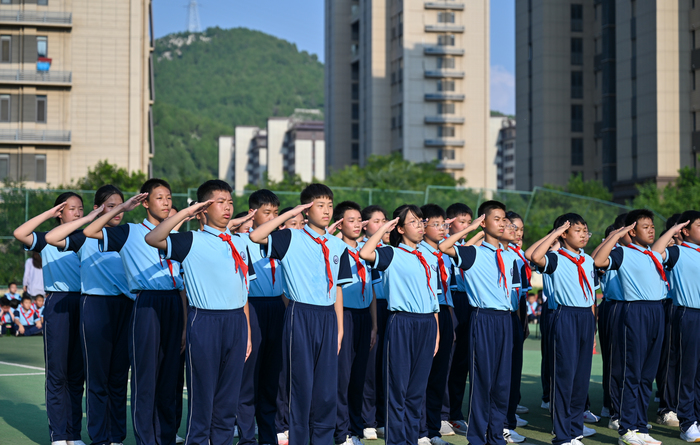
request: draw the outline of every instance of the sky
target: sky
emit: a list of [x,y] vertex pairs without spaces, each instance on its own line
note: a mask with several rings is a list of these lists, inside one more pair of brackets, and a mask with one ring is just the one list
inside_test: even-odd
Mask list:
[[[323,62],[324,14],[324,0],[199,0],[199,16],[202,29],[215,26],[222,28],[245,27],[261,31],[296,44],[299,49],[317,55]],[[491,14],[490,21],[491,47],[491,109],[510,114],[515,114],[515,0],[490,0]],[[172,33],[187,30],[189,0],[153,0],[154,26],[156,38]]]

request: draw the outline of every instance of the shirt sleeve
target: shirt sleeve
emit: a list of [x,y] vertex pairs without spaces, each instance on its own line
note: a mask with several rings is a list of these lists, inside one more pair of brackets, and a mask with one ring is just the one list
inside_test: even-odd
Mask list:
[[475,246],[454,246],[457,254],[456,263],[457,267],[463,270],[467,270],[471,268],[474,264],[476,260],[476,255],[477,251]]
[[248,280],[251,281],[256,279],[256,273],[254,267],[254,263],[250,254],[249,248],[247,246],[246,248],[247,257],[248,271]]
[[268,240],[267,253],[269,258],[279,259],[280,260],[284,258],[290,246],[292,238],[292,233],[291,229],[286,229],[282,230],[279,230],[272,233],[268,236]]
[[98,241],[98,247],[101,252],[120,252],[127,241],[130,230],[129,224],[124,224],[116,227],[106,227],[102,229],[103,239]]
[[372,283],[376,283],[381,282],[381,276],[379,272],[376,268],[371,268],[371,277]]
[[13,311],[14,312],[13,315],[13,321],[16,318],[20,317],[20,314],[18,309]]
[[545,266],[543,269],[542,273],[550,274],[554,273],[558,266],[558,262],[559,256],[554,252],[548,252],[545,256]]
[[607,270],[619,270],[623,262],[624,258],[624,248],[619,247],[612,250],[608,258],[610,262]]
[[519,270],[520,276],[521,285],[521,289],[526,290],[532,289],[532,284],[528,281],[527,276],[526,268],[529,268],[529,264],[525,263],[523,263],[523,264]]
[[79,230],[74,232],[68,236],[65,240],[65,245],[62,251],[65,252],[73,252],[77,253],[81,249],[85,242],[86,237],[82,231],[83,230]]
[[519,269],[516,260],[514,260],[512,265],[513,271],[513,276],[512,280],[513,284],[513,288],[520,288],[521,286],[521,281]]
[[190,252],[193,242],[193,232],[185,232],[183,233],[171,233],[166,240],[167,246],[165,251],[160,250],[160,254],[163,259],[170,259],[182,263]]
[[672,246],[666,249],[666,259],[664,262],[665,268],[668,270],[672,270],[678,262],[680,255],[680,246]]
[[24,246],[25,250],[35,252],[41,252],[47,245],[45,238],[46,232],[33,232],[33,241],[31,246]]
[[337,285],[347,284],[352,282],[352,271],[349,259],[349,256],[347,248],[345,248],[340,258],[337,280]]
[[374,263],[372,267],[378,271],[385,271],[389,267],[393,260],[394,255],[394,251],[392,247],[388,246],[384,246],[376,249],[375,252],[376,255]]

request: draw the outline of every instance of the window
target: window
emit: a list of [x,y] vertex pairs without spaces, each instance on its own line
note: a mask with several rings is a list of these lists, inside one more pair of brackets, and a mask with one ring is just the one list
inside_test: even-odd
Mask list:
[[505,182],[506,186],[510,186],[514,185],[514,180],[512,179],[507,179]]
[[438,22],[441,23],[455,23],[455,13],[453,12],[438,12]]
[[11,0],[2,0],[0,3],[1,4],[11,4]]
[[351,157],[353,161],[355,161],[359,160],[359,144],[355,143],[351,144]]
[[46,36],[37,36],[36,40],[37,42],[37,56],[40,57],[48,57],[47,38]]
[[571,99],[583,99],[583,72],[579,71],[571,71]]
[[359,84],[355,83],[353,83],[351,87],[351,96],[352,100],[359,100]]
[[0,36],[0,53],[1,51],[0,59],[0,63],[11,63],[11,36]]
[[10,95],[0,95],[0,122],[11,122],[11,99]]
[[571,4],[571,32],[583,32],[583,5],[579,4]]
[[583,65],[583,39],[579,38],[571,38],[571,65]]
[[455,150],[438,149],[438,159],[441,160],[455,160]]
[[583,105],[571,105],[571,132],[583,132]]
[[571,165],[576,166],[584,166],[583,145],[583,138],[571,138]]
[[37,0],[37,5],[43,6],[47,6],[48,4],[48,0]]
[[439,35],[438,38],[438,45],[443,46],[454,46],[455,44],[455,35],[446,34],[444,35]]
[[451,103],[438,103],[437,106],[438,110],[438,114],[454,114],[455,112],[455,104]]
[[438,137],[454,137],[455,135],[455,128],[453,127],[445,126],[442,126],[438,127]]
[[46,182],[46,155],[35,155],[35,171],[36,173],[35,182],[42,182],[42,183]]
[[509,173],[513,173],[514,171],[514,167],[506,167],[505,169],[505,173],[507,174]]
[[5,154],[1,154],[3,155],[0,155],[0,180],[5,180],[9,175],[9,164],[10,162],[9,155]]
[[443,92],[451,92],[455,91],[455,82],[451,80],[439,80],[437,86],[437,90]]
[[359,138],[359,124],[355,123],[351,125],[352,139],[354,140],[358,140]]
[[514,156],[512,155],[506,155],[505,158],[505,162],[509,162],[514,160]]
[[47,123],[47,96],[36,96],[36,123]]
[[438,69],[445,69],[454,68],[455,66],[455,58],[447,57],[438,57],[437,60],[437,65]]
[[359,118],[359,104],[355,103],[353,103],[352,106],[352,119],[354,120],[358,120]]

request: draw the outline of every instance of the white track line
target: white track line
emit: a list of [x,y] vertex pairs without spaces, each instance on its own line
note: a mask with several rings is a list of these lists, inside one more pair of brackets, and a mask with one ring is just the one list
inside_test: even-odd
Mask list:
[[39,376],[39,375],[43,376],[46,375],[42,372],[43,373],[29,373],[9,374],[0,374],[0,377],[19,376]]
[[26,365],[1,361],[0,360],[0,365],[6,365],[19,367],[36,370],[44,371],[46,369],[39,367],[37,367]]

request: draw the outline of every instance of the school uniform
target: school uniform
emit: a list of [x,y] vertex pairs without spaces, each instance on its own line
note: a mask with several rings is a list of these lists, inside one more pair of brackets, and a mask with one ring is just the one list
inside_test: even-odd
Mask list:
[[32,306],[32,307],[36,313],[37,313],[39,318],[43,318],[43,313],[45,306],[43,306],[39,308],[38,309],[34,303]]
[[9,299],[7,300],[16,300],[21,301],[22,295],[18,293],[13,293],[7,292],[9,293],[5,293],[5,297]]
[[[23,336],[32,336],[42,334],[42,328],[37,328],[36,323],[40,318],[32,308],[26,310],[21,306],[14,310],[14,319],[19,321],[19,322],[24,328]],[[13,334],[18,335],[19,328],[16,323],[13,327]]]
[[670,360],[670,371],[668,377],[669,392],[675,397],[670,406],[678,416],[681,431],[685,432],[696,422],[700,422],[700,408],[697,403],[700,398],[700,332],[698,328],[700,321],[700,283],[697,278],[700,274],[700,246],[685,241],[682,246],[672,246],[666,249],[665,268],[670,271],[668,276],[675,307],[671,330],[672,334]]
[[671,368],[670,363],[672,328],[672,321],[674,317],[675,308],[671,294],[674,291],[671,289],[667,295],[662,301],[665,316],[664,321],[664,340],[662,344],[661,352],[656,374],[655,379],[657,389],[655,394],[659,399],[659,404],[657,410],[657,415],[662,416],[666,413],[674,411],[676,397],[671,391],[668,385],[668,374],[673,371]]
[[183,282],[180,273],[180,264],[175,261],[161,259],[158,250],[145,242],[145,237],[155,226],[145,218],[141,224],[130,223],[102,229],[103,239],[97,243],[101,252],[116,252],[120,255],[125,273],[129,292],[137,295],[128,327],[129,358],[131,367],[131,412],[136,444],[174,443],[176,432],[177,381],[183,326],[183,306],[180,293],[183,289]]
[[352,277],[346,244],[329,233],[319,234],[307,225],[301,230],[286,229],[274,232],[268,237],[268,256],[281,262],[290,302],[285,312],[283,335],[283,360],[288,364],[289,402],[289,437],[290,445],[304,444],[308,442],[329,444],[333,441],[336,419],[338,328],[334,305],[338,286],[351,282]]
[[0,312],[0,335],[5,335],[7,330],[13,331],[15,323],[14,322],[14,312],[11,308],[9,312]]
[[61,252],[55,247],[47,244],[45,240],[45,232],[33,232],[33,240],[31,246],[25,246],[25,250],[40,253],[42,258],[42,272],[46,296],[43,327],[44,337],[46,380],[46,396],[47,414],[51,441],[70,440],[80,440],[83,414],[82,403],[84,375],[83,362],[80,341],[80,261],[74,252]]
[[418,250],[426,257],[434,257],[437,261],[437,270],[432,270],[438,280],[438,286],[437,295],[440,309],[438,313],[438,324],[440,339],[438,350],[432,360],[423,406],[420,437],[441,437],[440,431],[442,416],[443,403],[447,383],[454,336],[454,330],[451,310],[454,306],[450,287],[450,283],[452,270],[449,256],[432,247],[427,242],[423,241],[418,246]]
[[278,260],[266,257],[265,246],[251,242],[249,234],[240,234],[239,238],[245,245],[250,255],[250,260],[256,272],[256,279],[250,283],[248,296],[252,351],[244,365],[237,417],[237,423],[239,430],[239,444],[243,445],[256,443],[255,434],[256,419],[258,428],[258,444],[276,444],[275,418],[277,411],[277,402],[280,375],[282,370],[282,346],[281,342],[285,308],[282,298],[284,280],[281,265]]
[[543,392],[542,399],[542,403],[550,404],[549,409],[551,413],[551,400],[552,378],[553,360],[551,336],[550,334],[553,317],[551,316],[557,306],[553,298],[551,298],[553,292],[552,283],[550,275],[544,273],[537,267],[537,271],[541,273],[543,285],[543,296],[544,302],[540,317],[541,353],[541,381]]
[[340,444],[345,443],[348,436],[363,437],[364,422],[362,416],[363,392],[371,339],[372,320],[369,308],[373,299],[372,280],[373,269],[358,255],[364,243],[359,243],[355,248],[347,246],[352,273],[352,282],[342,286],[343,292],[343,319],[344,333],[338,358],[338,377],[335,443]]
[[87,238],[82,231],[77,231],[65,238],[65,247],[60,251],[76,253],[80,262],[81,299],[80,304],[80,334],[85,370],[87,396],[86,409],[88,433],[94,445],[120,443],[126,438],[127,388],[129,366],[128,345],[128,326],[135,297],[129,290],[123,264],[119,254],[112,252],[100,253],[98,240]]
[[647,422],[647,411],[653,382],[659,362],[664,335],[665,317],[662,301],[667,294],[667,285],[661,257],[658,253],[638,246],[631,245],[612,250],[610,256],[608,270],[617,270],[625,302],[620,316],[621,320],[623,339],[621,346],[625,358],[620,400],[619,432],[622,436],[629,430],[636,430],[644,434],[648,433]]
[[548,252],[545,257],[544,273],[550,275],[552,283],[552,299],[559,305],[552,315],[551,331],[554,359],[552,394],[552,410],[553,429],[555,436],[552,443],[556,445],[567,443],[583,435],[583,415],[586,408],[592,361],[592,355],[595,333],[595,315],[591,308],[595,303],[595,290],[599,287],[593,259],[584,253],[571,251],[563,248],[555,252]]
[[497,247],[483,241],[482,246],[456,246],[455,265],[465,271],[465,285],[470,304],[474,307],[471,314],[470,327],[470,353],[472,357],[469,394],[470,400],[467,439],[471,445],[505,445],[503,434],[509,398],[511,359],[513,344],[510,293],[511,289],[520,287],[520,278],[517,264],[509,254],[503,251],[501,244]]
[[437,334],[435,313],[439,312],[438,289],[438,258],[433,255],[424,255],[418,250],[401,243],[398,247],[386,246],[377,249],[373,267],[384,272],[382,280],[390,314],[386,327],[383,372],[385,391],[385,408],[386,413],[385,440],[388,445],[417,443],[421,420],[421,411],[430,372]]
[[167,248],[161,252],[162,259],[178,261],[184,270],[189,304],[186,340],[186,357],[188,400],[188,427],[185,444],[232,444],[242,374],[248,343],[248,324],[244,310],[247,300],[249,282],[255,279],[255,273],[246,244],[239,236],[232,236],[228,229],[222,232],[206,225],[202,231],[170,234],[167,239]]

